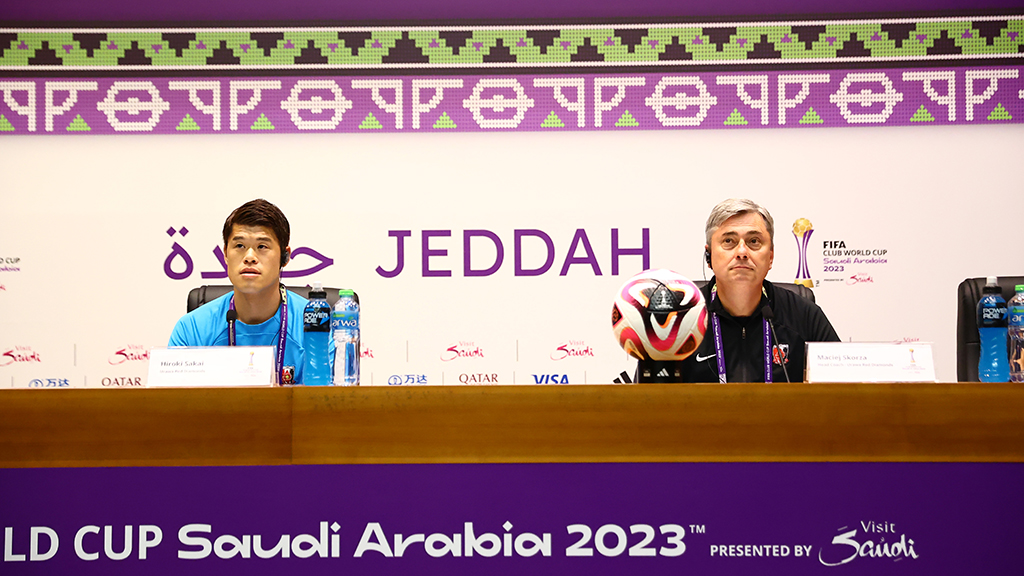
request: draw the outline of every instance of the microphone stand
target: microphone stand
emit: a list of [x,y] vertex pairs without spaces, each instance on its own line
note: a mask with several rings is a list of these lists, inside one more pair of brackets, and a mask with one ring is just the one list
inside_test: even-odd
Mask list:
[[791,383],[791,382],[786,365],[786,358],[781,348],[774,326],[774,313],[770,305],[766,304],[761,311],[763,316],[768,323],[771,330],[771,333],[779,352],[780,363],[782,366],[787,383]]

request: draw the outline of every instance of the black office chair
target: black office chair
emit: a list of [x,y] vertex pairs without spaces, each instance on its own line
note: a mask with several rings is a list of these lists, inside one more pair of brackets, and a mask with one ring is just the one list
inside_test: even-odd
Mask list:
[[[774,283],[773,281],[772,286],[792,292],[809,300],[812,302],[816,302],[813,290],[803,285],[792,283]],[[709,282],[704,280],[695,280],[694,283],[697,287],[702,289]]]
[[[979,382],[978,367],[980,352],[980,337],[977,324],[977,306],[986,283],[986,277],[965,279],[958,286],[957,332],[957,380],[963,382]],[[1024,284],[1024,276],[1005,276],[997,278],[997,283],[1002,291],[1002,295],[1008,302],[1014,294],[1015,285]]]
[[[187,311],[190,312],[202,305],[224,295],[232,290],[232,286],[228,285],[204,285],[192,289],[189,293],[187,303]],[[339,288],[325,288],[329,304],[333,307],[337,301],[339,296]],[[286,289],[308,299],[309,292],[312,288],[308,286],[299,287],[291,286],[286,286]],[[358,295],[354,295],[357,303],[359,302]]]

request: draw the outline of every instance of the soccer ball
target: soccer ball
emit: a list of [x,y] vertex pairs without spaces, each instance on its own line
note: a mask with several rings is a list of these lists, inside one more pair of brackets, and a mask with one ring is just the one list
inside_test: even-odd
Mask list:
[[695,351],[703,340],[707,326],[707,315],[703,295],[694,283],[678,273],[663,269],[655,269],[642,272],[629,279],[620,289],[613,304],[612,323],[614,334],[619,343],[627,353],[641,360],[676,361],[685,359]]

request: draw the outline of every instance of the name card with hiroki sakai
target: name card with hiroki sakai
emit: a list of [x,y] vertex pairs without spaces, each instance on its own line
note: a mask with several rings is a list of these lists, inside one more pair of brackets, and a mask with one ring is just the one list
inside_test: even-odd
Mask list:
[[147,387],[199,387],[222,386],[272,386],[276,384],[274,346],[222,346],[218,347],[187,347],[153,348],[150,353]]
[[807,362],[805,380],[810,382],[936,382],[931,343],[894,344],[890,343],[862,343],[814,342],[807,344]]

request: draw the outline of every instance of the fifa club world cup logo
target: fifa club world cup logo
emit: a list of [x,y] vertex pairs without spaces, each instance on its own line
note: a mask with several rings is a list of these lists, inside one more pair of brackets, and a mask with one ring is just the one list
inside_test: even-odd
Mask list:
[[807,261],[807,251],[811,235],[813,234],[813,227],[811,222],[805,218],[800,218],[795,221],[793,225],[793,233],[798,246],[798,266],[794,283],[803,285],[809,288],[813,288],[813,281],[810,274]]

